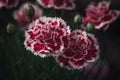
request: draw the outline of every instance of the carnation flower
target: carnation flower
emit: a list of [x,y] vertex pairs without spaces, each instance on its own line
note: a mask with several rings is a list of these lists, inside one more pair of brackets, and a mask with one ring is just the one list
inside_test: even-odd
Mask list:
[[49,8],[53,6],[52,4],[53,0],[38,0],[38,3],[44,7]]
[[59,9],[64,8],[65,4],[65,0],[53,0],[53,7],[57,9]]
[[75,7],[75,3],[74,5],[73,0],[65,0],[65,9],[70,10],[74,9]]
[[52,56],[50,55],[55,56],[57,55],[63,50],[64,46],[62,39],[62,37],[66,36],[70,34],[70,31],[69,26],[67,26],[65,22],[62,19],[58,18],[42,17],[40,18],[35,21],[29,26],[28,30],[25,31],[25,40],[24,44],[27,50],[29,50],[33,52],[33,54],[38,55],[40,55],[41,57]]
[[99,29],[103,28],[105,30],[108,28],[110,23],[116,20],[120,13],[120,11],[114,10],[110,10],[109,8],[110,2],[102,1],[104,2],[99,3],[98,5],[94,3],[92,3],[87,7],[86,12],[86,17],[83,18],[83,23],[84,21],[83,26],[83,28],[86,28],[86,24],[89,22],[93,23],[95,28],[95,29]]
[[63,9],[61,8],[65,9],[69,9],[67,10],[71,9],[70,10],[74,8],[75,6],[72,0],[53,0],[53,7],[56,9]]
[[0,0],[0,9],[1,7],[5,7],[9,8],[14,7],[18,4],[18,0]]
[[35,11],[34,15],[32,19],[33,22],[34,20],[40,18],[38,17],[42,16],[42,12],[43,13],[41,9],[37,6],[31,3],[30,3],[26,3],[22,5],[19,10],[16,10],[13,15],[14,19],[18,22],[20,26],[24,28],[28,26],[29,25],[31,21],[29,17],[28,17],[26,13],[26,9],[28,6],[30,4],[32,5]]
[[73,0],[38,0],[38,3],[44,7],[47,8],[54,7],[56,9],[65,9],[70,10],[74,9],[75,5],[73,2]]
[[0,8],[6,6],[7,2],[7,0],[1,0],[0,3]]
[[61,54],[56,57],[56,61],[60,64],[61,67],[64,67],[68,69],[79,69],[83,67],[90,62],[93,62],[98,58],[99,50],[98,44],[96,38],[95,39],[94,35],[86,33],[86,32],[80,30],[77,30],[73,31],[70,35],[70,36],[63,37],[63,40],[65,47]]

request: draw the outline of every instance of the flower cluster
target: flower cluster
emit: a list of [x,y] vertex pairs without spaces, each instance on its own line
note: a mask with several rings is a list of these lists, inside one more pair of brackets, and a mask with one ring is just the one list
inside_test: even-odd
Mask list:
[[92,62],[96,59],[98,58],[99,50],[97,41],[95,37],[91,34],[86,33],[85,31],[77,30],[70,32],[69,26],[67,26],[65,22],[62,19],[58,18],[56,18],[42,17],[38,19],[31,24],[28,29],[25,33],[25,40],[24,44],[26,48],[27,49],[31,51],[36,55],[40,55],[41,57],[52,56],[53,56],[60,65],[60,66],[64,67],[68,69],[79,69],[86,65],[88,62]]
[[0,0],[0,9],[1,7],[5,7],[9,8],[17,6],[18,2],[18,0]]
[[14,11],[14,12],[13,16],[15,20],[19,23],[20,26],[24,28],[29,25],[31,21],[29,17],[28,17],[26,13],[26,9],[30,3],[33,7],[35,11],[34,14],[34,15],[32,19],[33,22],[34,20],[40,18],[38,17],[42,16],[43,11],[37,6],[33,4],[28,2],[28,3],[23,4],[20,8],[19,10]]
[[36,0],[40,3],[39,4],[46,8],[54,7],[56,9],[63,9],[70,10],[74,9],[75,5],[73,2],[73,0]]
[[[105,31],[106,30],[108,29],[109,25],[113,22],[118,18],[120,14],[120,10],[112,10],[110,9],[110,5],[111,1],[104,1],[97,3],[92,2],[86,7],[85,12],[85,16],[81,16],[77,13],[81,13],[84,14],[84,11],[83,13],[81,12],[82,6],[79,6],[81,0],[35,0],[28,2],[30,0],[0,0],[0,21],[1,19],[0,26],[1,30],[0,32],[5,33],[5,35],[0,35],[0,43],[4,43],[3,39],[6,34],[8,36],[4,38],[8,38],[14,34],[16,33],[18,34],[13,36],[18,40],[16,36],[17,36],[24,31],[25,31],[25,33],[24,38],[25,36],[24,45],[26,49],[26,50],[30,51],[35,55],[37,55],[43,58],[46,57],[53,57],[56,62],[61,67],[69,69],[67,70],[80,69],[92,62],[95,62],[99,57],[100,50],[99,48],[98,41],[95,36],[89,32],[96,31],[92,33],[96,33],[98,37],[97,31],[101,29]],[[85,68],[84,71],[86,70],[87,75],[90,73],[90,76],[88,76],[87,77],[96,76],[95,74],[99,74],[101,78],[105,76],[108,70],[107,71],[107,66],[106,64],[100,72],[99,69],[99,65],[104,65],[104,63],[100,63],[97,65],[90,65]],[[70,29],[70,27],[63,19],[55,17],[56,18],[49,17],[45,17],[46,15],[49,16],[59,16],[64,17],[64,19],[68,20],[68,22],[77,27],[72,27],[73,30]],[[16,25],[21,27],[22,31],[18,30],[17,31]],[[56,10],[51,13],[52,12],[47,10],[51,8],[50,10]],[[43,13],[43,9],[44,11],[45,9],[44,14]],[[43,7],[42,9],[39,7]],[[10,43],[11,41],[7,42]],[[15,19],[16,23],[14,21]],[[19,5],[17,4],[20,3]],[[71,10],[73,11],[68,11]],[[96,29],[98,30],[93,30]],[[22,38],[24,37],[19,37]],[[107,40],[106,38],[105,41]],[[30,67],[31,69],[31,64]]]
[[110,2],[103,1],[103,2],[98,3],[100,4],[92,3],[87,7],[86,12],[86,17],[83,18],[83,22],[84,22],[82,26],[84,27],[82,28],[86,28],[86,24],[89,22],[91,22],[94,26],[95,29],[99,29],[103,28],[105,30],[108,28],[110,23],[116,20],[120,13],[120,11],[114,10],[110,10],[109,8]]
[[[24,44],[27,50],[30,50],[33,54],[38,55],[42,57],[53,56],[58,64],[62,67],[69,69],[79,69],[85,66],[90,62],[94,62],[99,56],[99,48],[97,40],[94,35],[81,30],[73,30],[71,33],[70,28],[70,27],[66,25],[66,23],[60,18],[41,17],[40,18],[36,20],[31,24],[29,25],[28,30],[25,31],[25,39]],[[87,7],[86,11],[86,15],[87,16],[83,17],[83,22],[82,27],[84,28],[88,27],[90,28],[91,26],[97,29],[103,28],[105,30],[107,29],[110,23],[116,20],[120,13],[119,11],[115,10],[109,10],[109,8],[110,2],[106,2],[104,1],[98,4],[92,3]],[[72,0],[38,0],[39,3],[43,6],[48,8],[53,7],[56,9],[72,9],[74,8],[74,4]],[[28,21],[28,18],[22,19],[24,23],[25,21],[23,20],[27,19]],[[19,15],[23,13],[19,12]],[[24,7],[23,10],[21,9],[24,13]],[[25,15],[22,15],[19,17],[23,16]],[[34,16],[33,19],[34,21]],[[16,15],[18,15],[17,13]]]

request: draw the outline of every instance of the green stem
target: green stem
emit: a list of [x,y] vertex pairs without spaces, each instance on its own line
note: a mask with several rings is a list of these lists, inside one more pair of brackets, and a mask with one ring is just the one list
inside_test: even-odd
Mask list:
[[61,18],[65,17],[64,16],[64,10],[62,10],[61,13]]

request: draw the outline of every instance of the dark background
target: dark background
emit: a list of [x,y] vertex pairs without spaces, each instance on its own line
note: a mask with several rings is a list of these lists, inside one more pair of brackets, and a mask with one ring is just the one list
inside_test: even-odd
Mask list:
[[[0,55],[0,80],[85,80],[84,77],[84,75],[78,71],[69,71],[65,69],[59,67],[56,63],[53,58],[45,58],[43,59],[38,56],[35,56],[31,53],[25,50],[23,43],[24,41],[24,32],[20,30],[20,29],[17,24],[12,17],[12,12],[17,9],[18,9],[20,5],[28,1],[28,0],[21,0],[18,6],[18,7],[10,9],[2,8],[0,11]],[[106,80],[120,80],[120,15],[117,20],[114,22],[110,24],[109,28],[105,32],[101,30],[95,32],[96,37],[97,37],[100,44],[100,48],[101,52],[100,54],[102,60],[103,58],[107,63],[109,67],[109,71],[108,75],[103,79]],[[90,2],[95,1],[93,2],[98,2],[102,0],[75,0],[77,7],[75,11],[64,11],[64,16],[61,17],[68,22],[68,24],[72,25],[73,30],[76,25],[72,21],[76,13],[78,13],[84,16],[85,14],[85,9]],[[15,34],[8,34],[6,30],[6,27],[9,22],[13,23],[17,26],[16,27],[17,30]],[[49,12],[54,10],[52,9],[43,9],[45,15],[50,16],[61,16],[61,14],[62,10],[56,10],[54,15]],[[110,9],[119,10],[120,10],[120,0],[111,0],[111,2]],[[78,77],[79,75],[83,76],[83,79],[76,78],[76,74]],[[98,78],[94,79],[92,80],[102,80]],[[29,1],[34,2],[34,0],[29,0]],[[67,15],[69,14],[70,16]]]

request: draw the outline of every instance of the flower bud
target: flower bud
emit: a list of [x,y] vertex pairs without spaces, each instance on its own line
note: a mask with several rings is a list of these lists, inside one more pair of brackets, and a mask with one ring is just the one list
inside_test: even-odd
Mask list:
[[15,25],[11,23],[10,22],[7,26],[7,31],[10,35],[11,34],[15,33],[16,29]]
[[93,31],[94,29],[94,25],[90,22],[88,22],[86,26],[86,31],[89,32]]
[[74,18],[74,22],[77,23],[78,23],[82,22],[82,18],[78,13]]
[[35,12],[33,7],[30,3],[26,9],[26,13],[28,17],[32,20],[33,15],[34,17],[34,12]]

